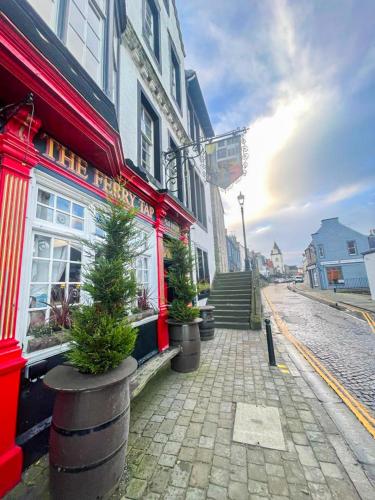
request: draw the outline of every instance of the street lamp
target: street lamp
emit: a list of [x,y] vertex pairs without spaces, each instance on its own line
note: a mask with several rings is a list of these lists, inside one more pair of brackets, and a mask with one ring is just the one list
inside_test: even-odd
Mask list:
[[243,235],[245,251],[245,271],[249,271],[250,269],[250,262],[249,262],[247,246],[246,239],[245,227],[244,218],[244,199],[245,199],[244,195],[240,192],[238,196],[238,201],[241,209],[242,221],[243,231]]

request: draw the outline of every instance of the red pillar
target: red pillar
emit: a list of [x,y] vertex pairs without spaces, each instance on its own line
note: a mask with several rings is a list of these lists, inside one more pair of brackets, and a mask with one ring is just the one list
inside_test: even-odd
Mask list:
[[0,497],[17,484],[21,477],[22,465],[22,451],[15,443],[16,424],[20,377],[21,370],[25,363],[20,346],[15,338],[19,290],[28,190],[30,171],[36,162],[35,151],[31,142],[41,122],[29,116],[29,107],[18,111],[16,115],[9,121],[0,137],[0,395]]
[[164,232],[163,221],[166,215],[166,211],[162,207],[157,207],[156,212],[156,220],[155,224],[156,236],[157,258],[158,284],[158,304],[159,312],[157,329],[158,335],[158,346],[159,352],[163,351],[169,347],[169,339],[168,326],[166,322],[168,315],[165,284],[164,267]]

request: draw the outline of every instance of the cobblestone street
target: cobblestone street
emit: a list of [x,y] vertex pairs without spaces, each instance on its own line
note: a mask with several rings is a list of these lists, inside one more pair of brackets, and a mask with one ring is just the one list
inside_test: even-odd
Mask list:
[[[169,500],[229,499],[236,500],[268,498],[279,500],[290,498],[297,500],[311,498],[315,500],[344,499],[374,499],[375,492],[334,424],[286,352],[281,337],[275,336],[277,361],[287,367],[282,370],[268,365],[265,337],[263,333],[248,331],[217,330],[215,339],[202,344],[202,357],[200,369],[193,374],[180,374],[165,368],[149,383],[132,405],[127,469],[112,500],[128,499]],[[237,401],[278,408],[286,447],[285,452],[233,442],[233,430]],[[45,457],[40,463],[31,467],[24,476],[23,482],[6,499],[47,499],[48,466]],[[342,463],[352,471],[356,485],[360,484],[362,492],[359,496]]]
[[266,292],[280,316],[286,323],[291,333],[308,347],[355,397],[366,406],[375,414],[375,336],[366,322],[343,312],[300,295],[289,290],[284,285],[268,286]]

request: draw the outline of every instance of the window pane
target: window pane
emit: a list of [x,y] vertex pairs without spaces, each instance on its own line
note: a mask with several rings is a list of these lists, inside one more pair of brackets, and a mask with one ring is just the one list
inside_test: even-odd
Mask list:
[[53,263],[52,274],[52,281],[55,282],[65,282],[66,280],[66,271],[67,263],[65,262],[55,262]]
[[65,260],[69,259],[68,258],[68,242],[65,240],[55,239],[54,241],[53,256],[54,259]]
[[39,220],[40,219],[50,222],[53,222],[53,209],[48,208],[38,204],[37,207],[36,216]]
[[65,198],[57,197],[57,207],[58,209],[69,213],[71,204],[70,201],[66,200]]
[[73,203],[73,212],[72,210],[73,215],[79,217],[84,218],[84,207],[83,207],[80,205]]
[[44,310],[40,310],[38,311],[34,311],[29,313],[29,326],[27,334],[32,336],[32,329],[44,325],[46,321],[46,311]]
[[60,212],[56,212],[56,223],[61,225],[68,226],[69,226],[70,216],[67,214]]
[[30,290],[29,304],[29,308],[45,308],[48,296],[48,285],[31,285]]
[[72,244],[70,250],[70,260],[73,261],[80,262],[82,257],[82,251],[80,247],[77,247]]
[[40,235],[35,235],[34,237],[34,241],[33,256],[35,257],[46,258],[50,258],[51,240],[51,238],[49,237],[44,236]]
[[49,280],[49,261],[42,260],[38,260],[34,259],[32,265],[32,272],[31,281],[34,282],[48,282]]
[[83,231],[84,225],[83,226],[83,221],[82,219],[74,218],[73,216],[72,221],[72,228],[78,230]]
[[54,206],[54,195],[48,192],[38,189],[38,202],[39,202],[45,205],[52,207]]
[[65,296],[65,285],[58,284],[54,284],[51,288],[51,292],[50,301],[52,305],[54,303],[59,305],[64,298]]
[[70,264],[69,278],[69,282],[80,282],[81,280],[81,264]]
[[69,285],[69,298],[71,303],[79,303],[80,299],[80,289],[79,285]]

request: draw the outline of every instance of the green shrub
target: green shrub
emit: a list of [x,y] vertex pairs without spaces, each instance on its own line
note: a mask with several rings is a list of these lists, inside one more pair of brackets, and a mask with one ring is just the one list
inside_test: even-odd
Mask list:
[[139,249],[144,246],[144,242],[139,240],[138,231],[135,225],[136,210],[127,210],[123,204],[115,202],[109,202],[106,206],[96,210],[96,224],[102,230],[104,237],[93,242],[86,242],[93,261],[85,268],[83,290],[89,293],[92,301],[91,305],[84,305],[77,308],[73,313],[73,323],[71,331],[72,349],[67,355],[69,360],[83,373],[98,374],[103,373],[118,366],[123,360],[131,354],[134,348],[137,336],[137,330],[131,326],[126,316],[136,298],[136,281],[133,269],[135,258],[143,252]]
[[169,310],[169,317],[181,323],[189,323],[199,316],[199,309],[191,306],[192,301],[197,293],[196,288],[191,279],[191,274],[193,267],[193,260],[188,246],[179,240],[170,240],[168,243],[169,253],[170,251],[171,264],[168,270],[169,287],[173,288],[175,298],[170,305]]

